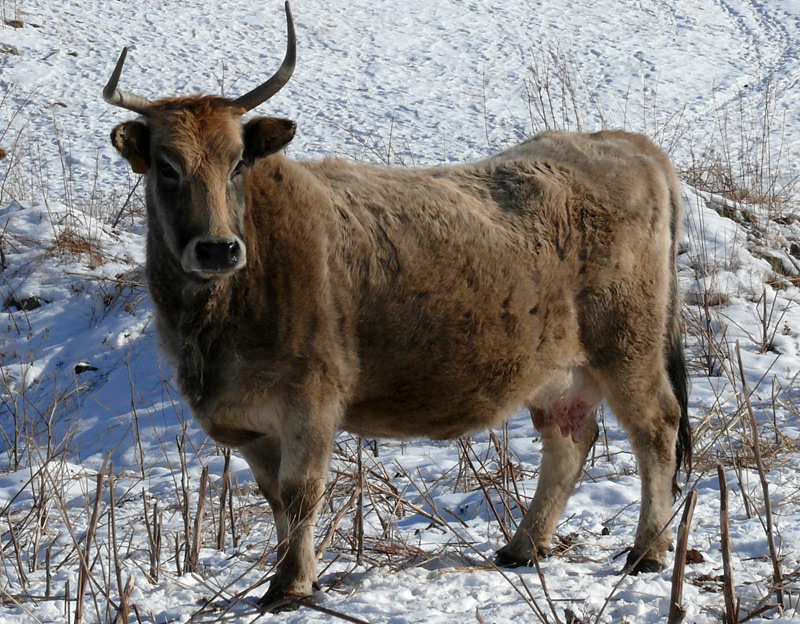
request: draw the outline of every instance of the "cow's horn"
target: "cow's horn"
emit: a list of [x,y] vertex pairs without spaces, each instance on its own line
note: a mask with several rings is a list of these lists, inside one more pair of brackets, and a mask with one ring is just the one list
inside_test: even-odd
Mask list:
[[296,62],[296,46],[294,25],[288,0],[285,5],[287,24],[287,49],[283,62],[277,72],[265,82],[251,91],[235,100],[235,103],[249,111],[266,101],[278,92],[289,80],[294,70]]
[[137,95],[118,90],[117,86],[127,54],[127,47],[124,47],[121,53],[114,70],[108,82],[103,91],[103,99],[110,104],[117,106],[142,114],[146,113],[151,105],[150,100]]

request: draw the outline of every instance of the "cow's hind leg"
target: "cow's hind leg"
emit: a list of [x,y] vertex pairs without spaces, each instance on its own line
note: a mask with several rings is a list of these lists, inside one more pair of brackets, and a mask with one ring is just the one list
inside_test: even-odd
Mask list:
[[532,407],[531,414],[535,427],[542,435],[542,458],[536,491],[530,507],[510,542],[498,551],[496,557],[497,565],[511,567],[532,564],[534,557],[548,554],[552,537],[569,498],[580,475],[582,468],[598,434],[598,428],[593,409],[584,405],[576,419],[574,412],[567,423],[552,412]]
[[671,542],[671,533],[668,528],[673,500],[672,483],[675,466],[676,441],[681,414],[681,410],[665,371],[654,367],[647,369],[653,373],[641,377],[621,375],[616,375],[609,384],[607,399],[618,420],[627,431],[636,458],[641,480],[641,504],[640,515],[633,548],[628,555],[626,567],[633,573],[658,571],[664,568],[666,552]]

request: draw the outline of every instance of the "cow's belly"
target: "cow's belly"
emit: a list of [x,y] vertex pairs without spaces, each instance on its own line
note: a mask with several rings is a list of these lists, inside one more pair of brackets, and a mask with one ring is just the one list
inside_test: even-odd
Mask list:
[[513,337],[484,336],[464,345],[452,344],[441,352],[416,352],[412,358],[394,355],[387,349],[379,362],[364,368],[374,376],[363,380],[360,392],[347,408],[343,423],[345,429],[358,434],[379,437],[416,437],[453,438],[477,430],[498,425],[533,398],[551,402],[567,394],[570,375],[566,372],[583,362],[575,333],[556,332],[544,337],[540,335],[541,324],[535,324],[535,332],[518,331]]
[[466,405],[455,396],[449,401],[443,401],[438,405],[410,405],[406,402],[395,402],[390,399],[379,399],[366,401],[350,406],[346,413],[343,428],[352,433],[370,437],[393,438],[413,438],[452,439],[472,432],[499,424],[521,405],[521,401],[508,402],[501,406],[475,400]]
[[453,438],[484,428],[497,426],[523,405],[529,408],[537,429],[541,430],[549,426],[557,426],[565,436],[573,434],[602,398],[601,390],[583,366],[576,362],[575,365],[557,369],[533,369],[508,380],[507,385],[501,388],[491,386],[473,387],[461,392],[446,383],[433,392],[421,392],[412,399],[388,396],[370,399],[351,405],[345,416],[343,427],[352,433],[377,437],[427,437],[439,439]]

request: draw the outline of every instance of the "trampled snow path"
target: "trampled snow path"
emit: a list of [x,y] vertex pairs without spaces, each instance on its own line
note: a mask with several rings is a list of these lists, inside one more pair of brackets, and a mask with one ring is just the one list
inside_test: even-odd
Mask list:
[[[286,37],[281,3],[177,1],[143,3],[40,0],[32,6],[0,5],[4,19],[22,19],[23,28],[0,27],[0,149],[34,151],[27,186],[9,183],[10,160],[0,160],[0,226],[7,265],[0,288],[5,301],[36,297],[45,304],[30,311],[5,311],[0,370],[8,389],[28,388],[24,404],[46,415],[54,386],[68,397],[55,411],[53,445],[66,444],[63,460],[49,464],[55,481],[63,485],[65,513],[78,533],[86,529],[94,476],[109,449],[116,470],[117,523],[126,543],[125,572],[137,580],[131,601],[140,605],[143,621],[184,621],[220,587],[232,583],[225,596],[252,587],[270,568],[249,569],[275,537],[263,503],[253,494],[238,498],[245,533],[238,549],[202,550],[203,575],[177,577],[166,547],[161,580],[151,585],[138,566],[147,566],[140,490],[161,501],[168,540],[183,529],[176,509],[177,438],[189,416],[177,400],[166,367],[156,358],[149,307],[137,270],[143,260],[142,221],[124,218],[112,229],[106,205],[125,197],[134,179],[108,143],[110,127],[129,116],[104,104],[99,94],[123,45],[131,46],[122,88],[153,97],[201,91],[239,93],[278,66]],[[558,49],[582,79],[577,91],[584,130],[605,124],[656,133],[678,118],[685,130],[675,137],[672,155],[681,168],[716,138],[717,122],[727,114],[735,127],[740,106],[749,125],[767,92],[778,123],[773,145],[781,147],[786,178],[794,177],[800,151],[800,11],[795,2],[603,0],[575,3],[518,1],[410,3],[356,0],[315,3],[293,2],[299,45],[299,66],[290,84],[261,112],[295,118],[300,126],[289,155],[305,159],[332,153],[364,160],[410,164],[438,164],[476,159],[521,139],[532,127],[525,99],[530,63]],[[395,487],[431,515],[426,486],[448,526],[412,512],[401,517],[388,539],[375,513],[367,516],[367,536],[398,550],[391,556],[370,550],[373,564],[358,567],[318,603],[372,622],[476,622],[535,621],[521,579],[549,614],[535,570],[502,576],[480,565],[504,540],[480,491],[456,489],[457,445],[382,442],[379,459]],[[763,289],[773,270],[767,260],[799,239],[797,224],[787,218],[760,238],[709,208],[717,199],[687,189],[688,225],[681,270],[689,324],[703,322],[702,298],[716,296],[709,323],[732,342],[739,338],[757,413],[765,427],[774,418],[791,445],[800,438],[795,379],[800,367],[798,291]],[[608,441],[602,440],[558,532],[574,543],[569,551],[542,564],[560,619],[569,607],[585,622],[592,621],[619,579],[617,555],[629,544],[638,512],[638,477],[624,437],[608,416]],[[713,445],[695,475],[699,498],[690,545],[701,552],[705,562],[689,567],[685,597],[688,622],[717,622],[723,599],[716,578],[721,572],[714,452],[727,446]],[[737,478],[730,472],[732,537],[744,612],[752,609],[771,574],[761,521],[746,517]],[[668,610],[670,573],[624,580],[604,610],[602,622],[662,622]],[[784,452],[770,474],[784,567],[795,571],[800,540],[799,455]],[[13,419],[8,392],[0,408],[3,453],[0,457],[0,511],[21,523],[34,505],[35,489],[26,484],[41,461],[22,452],[23,469],[11,472]],[[704,344],[692,341],[692,418],[702,433],[701,449],[712,440],[704,423],[734,413],[737,406],[728,376],[702,376]],[[511,422],[511,446],[525,471],[518,486],[530,496],[539,460],[534,432],[526,415]],[[2,601],[0,621],[63,622],[63,600]],[[44,571],[28,572],[28,589],[22,588],[7,530],[2,536],[0,587],[11,596],[43,595]],[[223,460],[189,423],[193,498],[202,462],[218,482]],[[98,253],[47,253],[48,242],[67,228],[100,243]],[[352,570],[354,557],[339,544],[326,555],[323,585]],[[67,556],[72,541],[54,504],[44,541]],[[757,301],[765,291],[770,306],[772,349],[761,354]],[[54,595],[77,583],[75,557],[54,573]],[[306,610],[274,618],[286,622],[333,622],[333,617]],[[244,463],[233,459],[234,476],[251,493],[253,486]],[[757,475],[748,467],[741,479],[758,504]],[[477,453],[491,455],[489,438],[476,435]],[[140,426],[144,460],[134,440],[134,410]],[[251,621],[244,604],[236,604],[237,621]],[[98,369],[76,374],[75,364],[85,361]],[[108,544],[106,512],[98,540]],[[734,126],[729,131],[734,150],[741,137]],[[105,619],[91,608],[86,620]],[[716,373],[730,361],[720,356]]]

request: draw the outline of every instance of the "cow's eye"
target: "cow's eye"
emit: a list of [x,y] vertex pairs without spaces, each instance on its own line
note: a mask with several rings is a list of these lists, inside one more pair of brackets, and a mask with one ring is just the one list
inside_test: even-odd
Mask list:
[[176,170],[170,164],[165,161],[159,161],[157,165],[158,172],[161,177],[167,180],[177,180],[179,176]]
[[241,159],[236,165],[232,171],[231,170],[230,179],[232,180],[241,175],[243,167],[245,166],[245,162]]

